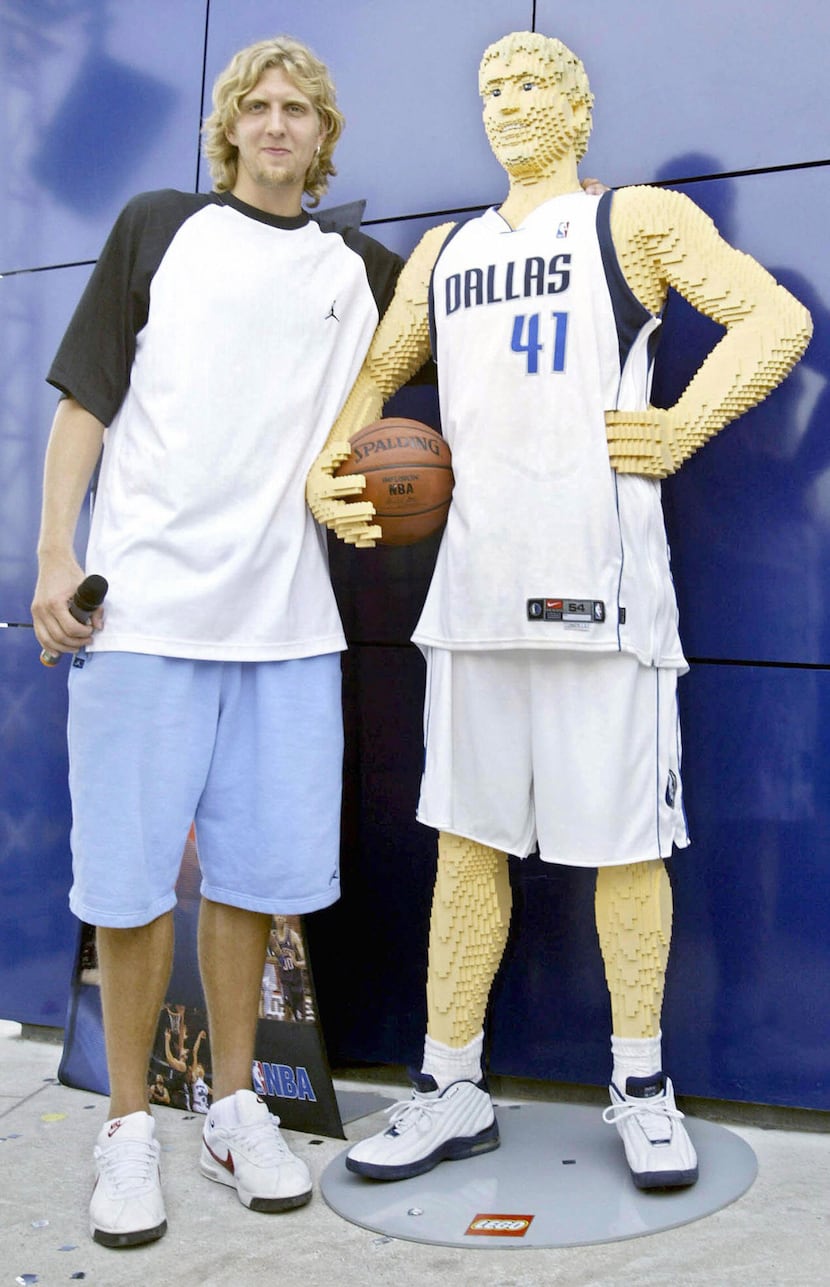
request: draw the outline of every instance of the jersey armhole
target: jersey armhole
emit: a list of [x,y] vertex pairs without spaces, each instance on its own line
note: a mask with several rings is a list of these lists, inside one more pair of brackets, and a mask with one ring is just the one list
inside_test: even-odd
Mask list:
[[602,194],[598,203],[596,218],[596,228],[602,263],[614,315],[618,338],[621,370],[625,365],[626,359],[636,338],[644,326],[653,320],[655,315],[638,300],[624,273],[611,235],[610,218],[614,193],[610,191]]

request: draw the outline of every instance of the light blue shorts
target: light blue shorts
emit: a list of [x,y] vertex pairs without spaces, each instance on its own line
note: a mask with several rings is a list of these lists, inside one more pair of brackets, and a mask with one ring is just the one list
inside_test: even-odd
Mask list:
[[92,652],[82,668],[70,667],[68,728],[72,809],[73,884],[69,904],[76,916],[93,925],[127,928],[146,924],[176,905],[175,886],[189,827],[195,822],[204,898],[263,913],[299,914],[329,905],[338,899],[343,743],[340,654],[271,662],[213,662],[114,652]]

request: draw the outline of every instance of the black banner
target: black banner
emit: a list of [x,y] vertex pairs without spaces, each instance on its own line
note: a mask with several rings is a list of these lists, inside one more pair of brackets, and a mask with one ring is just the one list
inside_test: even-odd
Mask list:
[[[274,916],[261,985],[252,1085],[287,1129],[343,1139],[344,1133],[329,1068],[318,1011],[302,916]],[[195,840],[192,830],[183,853],[174,918],[176,944],[170,982],[160,1015],[148,1073],[148,1099],[152,1106],[167,1106],[194,1113],[206,1113],[212,1096],[212,1062],[207,1014],[199,977],[197,949],[200,874]],[[103,1037],[94,927],[82,925],[59,1078],[65,1084],[105,1094],[109,1092]]]

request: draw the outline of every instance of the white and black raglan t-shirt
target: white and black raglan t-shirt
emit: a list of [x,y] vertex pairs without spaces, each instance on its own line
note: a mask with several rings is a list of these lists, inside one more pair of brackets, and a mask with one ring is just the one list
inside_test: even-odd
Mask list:
[[361,367],[379,317],[391,297],[401,260],[358,230],[333,231],[303,213],[294,219],[268,215],[226,194],[188,194],[166,189],[132,199],[116,222],[49,372],[48,381],[80,403],[107,427],[85,567],[109,580],[105,625],[92,648],[194,658],[253,661],[293,658],[341,650],[345,644],[328,572],[325,538],[305,503],[305,479]]

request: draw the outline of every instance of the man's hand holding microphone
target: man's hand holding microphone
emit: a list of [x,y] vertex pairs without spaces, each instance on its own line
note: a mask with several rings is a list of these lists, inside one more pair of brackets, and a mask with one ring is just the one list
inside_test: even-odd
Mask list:
[[43,563],[32,603],[32,615],[36,637],[43,648],[39,658],[43,664],[50,667],[56,665],[63,653],[75,653],[87,643],[95,630],[102,628],[104,617],[102,604],[108,588],[105,578],[95,574],[84,577],[79,565],[57,567],[50,572]]

